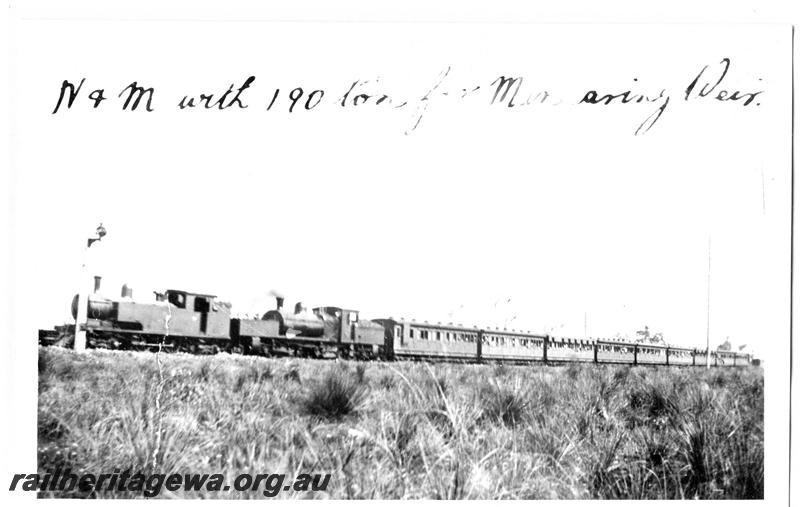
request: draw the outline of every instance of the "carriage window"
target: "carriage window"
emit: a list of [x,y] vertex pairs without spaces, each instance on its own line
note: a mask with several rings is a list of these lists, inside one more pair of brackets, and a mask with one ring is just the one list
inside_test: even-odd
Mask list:
[[355,323],[358,321],[358,314],[353,312],[352,312],[348,314],[348,318],[350,324]]
[[400,336],[400,327],[395,326],[397,327],[394,328],[394,334],[395,338],[399,338]]
[[409,331],[409,335],[412,340],[415,336],[415,331],[414,329],[410,329]]
[[436,340],[441,341],[441,332],[439,331],[437,331],[435,332]]

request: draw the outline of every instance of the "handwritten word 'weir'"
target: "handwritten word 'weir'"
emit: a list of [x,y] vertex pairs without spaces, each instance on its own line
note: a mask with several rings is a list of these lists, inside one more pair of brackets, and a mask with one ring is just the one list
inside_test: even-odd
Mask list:
[[[634,135],[641,135],[649,131],[664,114],[671,102],[671,93],[665,88],[646,91],[635,91],[640,85],[637,78],[633,79],[634,85],[616,90],[586,89],[577,101],[561,100],[553,90],[530,88],[523,76],[501,76],[481,84],[455,83],[449,65],[437,75],[420,93],[407,95],[387,92],[382,86],[380,79],[364,80],[358,79],[338,90],[329,91],[319,88],[298,86],[288,91],[278,88],[269,89],[267,93],[255,89],[256,76],[246,77],[238,86],[233,83],[222,91],[205,90],[200,93],[188,94],[167,104],[179,111],[200,110],[246,110],[267,112],[284,110],[291,114],[306,114],[323,107],[338,109],[366,109],[377,108],[388,111],[410,110],[409,126],[405,131],[406,136],[416,130],[431,107],[436,103],[447,100],[482,104],[494,108],[508,108],[521,109],[533,106],[571,104],[583,107],[646,107],[645,116],[634,131]],[[760,97],[765,91],[744,91],[730,87],[725,83],[731,67],[731,59],[723,58],[717,65],[704,65],[682,92],[684,101],[715,100],[724,103],[738,103],[743,107],[760,105]],[[64,79],[52,114],[71,109],[78,102],[87,103],[91,110],[100,109],[108,99],[104,88],[83,89],[87,78],[81,78],[77,85]],[[155,88],[140,85],[134,80],[116,95],[123,111],[137,111],[151,113],[155,110]],[[254,102],[264,99],[263,108]],[[251,102],[257,107],[249,108]]]

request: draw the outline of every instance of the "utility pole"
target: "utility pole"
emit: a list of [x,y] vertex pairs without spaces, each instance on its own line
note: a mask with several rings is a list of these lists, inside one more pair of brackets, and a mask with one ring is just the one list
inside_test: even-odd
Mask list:
[[708,264],[707,287],[707,333],[706,368],[709,369],[710,367],[711,356],[710,355],[710,297],[711,275],[711,239],[709,234],[708,243]]
[[83,256],[82,265],[80,273],[80,285],[78,293],[76,315],[74,342],[74,350],[77,352],[84,352],[86,345],[86,326],[88,323],[88,296],[87,287],[86,264],[89,250],[93,243],[102,239],[106,234],[106,230],[101,223],[96,230],[97,238],[89,238],[83,252]]

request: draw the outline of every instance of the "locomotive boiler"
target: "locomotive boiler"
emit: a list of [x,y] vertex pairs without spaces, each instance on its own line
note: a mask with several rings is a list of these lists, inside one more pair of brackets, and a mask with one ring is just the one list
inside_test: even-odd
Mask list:
[[[283,306],[283,298],[277,297],[277,308],[267,312],[263,315],[262,320],[273,321],[277,323],[280,334],[290,336],[319,337],[325,334],[326,321],[324,316],[314,313],[308,311],[302,303],[298,302],[295,306],[294,313],[287,311]],[[329,318],[328,325],[331,325]]]

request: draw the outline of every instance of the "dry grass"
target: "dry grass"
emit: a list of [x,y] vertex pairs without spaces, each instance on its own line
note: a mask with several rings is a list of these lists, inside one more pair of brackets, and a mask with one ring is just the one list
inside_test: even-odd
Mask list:
[[[329,491],[301,495],[350,498],[763,498],[763,374],[759,368],[706,370],[578,366],[561,367],[468,365],[409,363],[362,363],[254,358],[223,354],[215,356],[162,355],[164,380],[160,382],[154,354],[92,351],[80,357],[60,348],[39,349],[39,466],[41,474],[60,465],[95,473],[124,469],[175,473],[225,473],[230,479],[238,473],[332,473]],[[188,496],[262,497],[260,492],[230,493],[192,493]],[[301,493],[283,492],[278,497],[295,497]],[[160,412],[153,401],[160,391]]]

